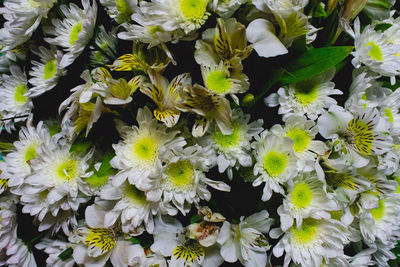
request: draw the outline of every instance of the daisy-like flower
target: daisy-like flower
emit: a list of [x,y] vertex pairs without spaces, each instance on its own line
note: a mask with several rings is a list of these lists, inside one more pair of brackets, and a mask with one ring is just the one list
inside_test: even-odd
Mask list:
[[249,266],[265,266],[267,263],[267,256],[266,252],[270,247],[266,235],[274,219],[270,219],[267,211],[263,210],[248,217],[247,218],[241,217],[239,224],[231,224],[228,222],[224,222],[217,241],[221,246],[221,256],[228,262],[236,262],[238,259],[242,265]]
[[32,174],[32,170],[30,165],[32,160],[37,158],[38,148],[43,144],[50,144],[50,134],[48,128],[40,121],[36,127],[36,129],[32,124],[32,117],[30,116],[27,122],[26,127],[22,127],[19,133],[19,140],[13,143],[15,149],[5,157],[5,161],[0,162],[0,169],[3,171],[2,176],[8,179],[8,185],[12,191],[16,188],[18,189],[24,182],[26,177]]
[[29,40],[33,33],[39,25],[41,21],[41,19],[47,17],[47,14],[57,0],[31,1],[11,0],[5,2],[2,8],[0,8],[0,13],[6,21],[0,31],[1,43],[1,52],[9,51]]
[[292,139],[294,152],[298,159],[297,162],[299,172],[300,171],[310,171],[314,169],[315,162],[318,156],[319,155],[323,155],[329,148],[321,141],[314,139],[318,132],[318,128],[315,126],[315,122],[311,120],[307,120],[304,116],[291,115],[286,119],[284,128],[278,124],[274,125],[270,130],[270,132],[277,136],[284,136]]
[[0,219],[1,217],[0,226],[0,251],[9,246],[13,244],[17,238],[17,215],[16,210],[15,199],[3,195],[0,199],[1,200],[0,209]]
[[335,210],[339,210],[338,204],[332,194],[327,194],[323,188],[323,184],[317,177],[315,173],[304,173],[296,177],[289,184],[288,189],[288,193],[285,197],[282,204],[277,210],[281,220],[281,229],[285,231],[293,226],[293,220],[295,219],[297,229],[300,229],[304,218],[326,219],[330,219],[330,211]]
[[108,15],[118,23],[121,24],[121,23],[129,21],[132,14],[136,10],[138,2],[137,0],[119,0],[115,1],[111,0],[100,0],[100,3],[104,6],[106,10]]
[[143,223],[145,224],[147,232],[152,233],[154,228],[153,218],[153,214],[157,214],[159,204],[147,201],[145,193],[139,190],[133,185],[129,184],[126,180],[122,185],[115,187],[111,184],[106,184],[102,189],[100,193],[100,198],[104,200],[112,200],[116,201],[115,205],[110,211],[106,213],[104,221],[104,227],[111,228],[116,222],[119,217],[122,223],[121,228],[124,233],[128,233],[139,226]]
[[59,67],[63,55],[61,51],[57,51],[56,47],[52,46],[49,50],[42,46],[37,49],[32,51],[40,57],[41,62],[32,61],[33,66],[31,71],[28,73],[33,77],[29,79],[29,83],[34,86],[28,89],[28,94],[31,97],[36,97],[52,89],[57,85],[58,79],[62,76],[66,75],[67,71]]
[[60,240],[55,240],[47,238],[43,238],[39,243],[34,246],[40,250],[44,250],[45,253],[48,254],[46,261],[47,266],[74,267],[73,266],[75,263],[73,257],[63,258],[62,253],[70,252],[72,254],[75,244],[74,244]]
[[192,135],[195,137],[199,137],[204,135],[208,129],[210,122],[215,121],[222,133],[226,135],[232,134],[232,113],[229,101],[223,96],[213,94],[201,85],[196,84],[185,89],[182,102],[182,103],[179,109],[183,111],[191,112],[197,115],[195,122],[192,129]]
[[[381,75],[392,77],[393,82],[395,76],[400,74],[400,58],[396,54],[400,53],[400,43],[394,44],[390,42],[390,37],[383,32],[374,30],[375,24],[367,25],[361,34],[360,29],[360,22],[358,18],[354,21],[355,39],[355,52],[352,53],[354,57],[352,64],[357,68],[363,64],[373,71]],[[392,32],[391,36],[400,36],[400,30],[395,28],[395,32]]]
[[163,216],[155,218],[154,242],[150,248],[153,251],[166,257],[172,257],[168,265],[172,267],[185,266],[189,265],[194,267],[205,266],[218,266],[223,263],[223,259],[220,255],[219,247],[216,246],[204,247],[197,241],[188,237],[188,232],[177,219],[167,216]]
[[154,176],[158,174],[161,167],[161,161],[159,157],[162,153],[167,153],[173,148],[184,146],[186,143],[183,138],[176,137],[178,131],[173,131],[167,132],[166,126],[158,123],[158,121],[152,117],[151,111],[146,107],[143,109],[139,109],[136,118],[139,126],[124,126],[120,128],[120,133],[123,140],[118,143],[113,145],[116,155],[110,162],[113,167],[119,170],[117,174],[112,177],[114,186],[119,187],[127,178],[129,183],[135,185],[139,190],[146,191],[152,187],[150,176]]
[[68,7],[63,4],[60,8],[66,18],[62,20],[58,19],[52,19],[52,26],[44,27],[45,33],[54,36],[53,38],[43,38],[49,43],[63,47],[66,53],[59,64],[60,68],[65,68],[71,64],[83,51],[93,35],[97,14],[97,6],[96,1],[92,1],[94,5],[90,6],[90,0],[82,0],[83,9],[80,9],[75,3],[70,3]]
[[228,1],[220,0],[213,0],[212,3],[213,10],[220,16],[223,18],[230,18],[239,7],[243,4],[247,3],[249,1],[247,0],[232,0]]
[[228,135],[224,135],[216,126],[204,139],[204,144],[211,144],[217,154],[218,171],[221,173],[228,169],[228,176],[232,179],[233,174],[231,169],[239,164],[245,167],[250,167],[252,164],[252,159],[249,151],[250,143],[254,136],[260,133],[263,129],[262,127],[263,121],[259,120],[249,123],[250,119],[250,114],[244,114],[240,108],[233,110],[232,119],[232,134]]
[[290,138],[284,137],[278,137],[264,130],[260,135],[255,137],[257,139],[251,145],[254,150],[256,161],[254,168],[254,173],[257,177],[252,186],[258,186],[265,181],[262,198],[263,202],[269,200],[272,194],[272,191],[283,194],[285,194],[281,184],[283,184],[292,178],[297,175],[296,156],[294,155],[293,142]]
[[16,65],[10,65],[10,71],[11,75],[5,74],[1,75],[2,84],[0,86],[0,111],[6,113],[7,117],[2,119],[6,119],[10,118],[14,122],[22,121],[26,120],[26,117],[21,117],[19,116],[27,115],[32,111],[33,105],[30,97],[26,96],[27,90],[27,79],[25,73]]
[[67,235],[69,232],[68,228],[69,224],[76,225],[75,213],[78,209],[80,204],[88,201],[79,190],[79,184],[82,183],[81,177],[86,177],[92,175],[88,172],[89,164],[89,160],[93,154],[93,150],[83,156],[75,155],[70,152],[71,145],[64,140],[60,139],[60,136],[55,136],[50,144],[44,144],[38,148],[36,158],[31,160],[32,174],[25,179],[24,183],[16,193],[21,195],[21,203],[24,205],[23,212],[28,213],[36,217],[41,224],[38,231],[46,230],[52,227],[53,233],[56,232],[61,228]]
[[[299,230],[295,224],[289,229],[284,234],[273,249],[273,254],[277,257],[281,257],[285,251],[284,266],[288,267],[291,260],[296,264],[301,264],[301,266],[309,266],[315,267],[320,266],[324,261],[329,263],[329,258],[334,258],[341,257],[344,255],[343,251],[344,245],[348,243],[347,234],[343,225],[338,222],[336,223],[332,220],[308,218],[303,220],[301,227]],[[273,238],[277,238],[283,233],[281,229],[275,228],[270,231],[270,236]]]
[[331,95],[339,95],[343,93],[339,90],[335,88],[335,84],[331,80],[335,73],[335,69],[332,69],[326,72],[308,80],[300,82],[296,84],[283,87],[279,89],[277,93],[274,93],[265,98],[265,104],[270,107],[280,106],[277,114],[282,114],[284,121],[289,114],[306,115],[309,119],[314,120],[322,113],[331,106],[337,103],[333,98],[329,97]]
[[8,258],[6,262],[8,267],[17,267],[21,266],[32,267],[37,267],[37,266],[34,255],[33,254],[22,240],[18,238],[19,239],[15,239],[12,243],[8,245],[6,252]]
[[347,154],[350,156],[349,163],[350,165],[358,168],[367,165],[369,160],[366,156],[373,155],[381,155],[389,150],[392,144],[392,139],[389,135],[384,135],[385,129],[379,129],[378,126],[380,118],[378,111],[375,109],[365,109],[354,115],[351,113],[338,106],[334,105],[318,119],[317,125],[320,133],[324,138],[333,140],[335,146],[335,150],[342,154]]
[[154,71],[150,71],[149,74],[152,83],[145,82],[140,84],[140,88],[141,92],[151,98],[156,104],[158,108],[154,110],[154,116],[160,121],[164,122],[167,127],[172,127],[178,122],[180,115],[180,110],[176,109],[181,100],[181,95],[185,87],[191,86],[191,78],[189,73],[182,74],[177,76],[169,83],[168,80],[159,73]]
[[110,259],[112,266],[133,266],[141,261],[139,260],[145,256],[143,248],[139,244],[134,245],[123,237],[118,228],[108,228],[104,227],[104,223],[106,211],[106,207],[98,205],[91,205],[85,209],[85,220],[88,225],[78,228],[74,234],[69,237],[71,242],[79,243],[74,247],[73,256],[76,263],[88,266],[99,267],[106,266],[109,259]]
[[116,50],[117,40],[116,36],[117,28],[112,28],[112,31],[107,32],[103,25],[99,25],[99,31],[96,37],[95,42],[96,47],[91,46],[90,48],[93,50],[90,54],[90,59],[92,63],[97,64],[104,65],[109,63],[116,58]]
[[207,185],[222,191],[230,191],[230,187],[226,184],[220,181],[211,180],[204,175],[214,164],[214,156],[211,149],[202,147],[198,145],[194,145],[178,150],[174,151],[165,158],[166,163],[161,170],[161,178],[154,179],[155,185],[146,194],[148,200],[155,201],[161,200],[166,203],[171,203],[184,215],[189,212],[193,203],[197,206],[201,199],[210,200],[211,194],[207,188]]
[[224,96],[228,94],[231,95],[235,103],[239,105],[239,99],[234,95],[237,93],[243,93],[247,91],[249,87],[248,78],[246,75],[241,72],[230,72],[231,64],[227,62],[220,61],[218,65],[206,66],[201,66],[201,69],[204,83],[206,88],[213,94]]
[[182,29],[186,35],[200,28],[205,22],[210,14],[207,9],[210,0],[154,0],[150,2],[140,2],[140,8],[143,13],[150,15],[159,26],[167,31],[173,31],[178,29]]
[[378,240],[384,244],[387,244],[391,242],[400,238],[400,225],[399,200],[398,196],[394,196],[393,194],[388,194],[390,195],[385,196],[378,201],[378,207],[369,210],[365,210],[361,211],[359,216],[360,226],[360,230],[363,237],[364,241],[368,244],[374,243],[377,238]]

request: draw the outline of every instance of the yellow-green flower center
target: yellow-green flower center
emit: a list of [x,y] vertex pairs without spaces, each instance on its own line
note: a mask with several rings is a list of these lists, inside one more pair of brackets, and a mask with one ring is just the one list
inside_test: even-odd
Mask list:
[[28,97],[24,95],[27,91],[27,88],[25,84],[19,84],[15,89],[15,91],[14,98],[17,103],[21,104],[25,104],[28,98]]
[[167,183],[176,190],[181,191],[179,190],[184,190],[190,188],[194,182],[195,178],[195,173],[194,168],[190,161],[188,160],[184,160],[186,161],[180,161],[173,163],[172,163],[168,166],[166,171],[167,177],[166,181],[165,182]]
[[297,84],[295,87],[294,92],[296,99],[302,106],[306,106],[312,103],[317,99],[318,95],[318,86],[315,85],[307,82],[303,82],[305,83]]
[[306,208],[311,202],[313,198],[313,193],[310,187],[307,183],[303,182],[300,182],[295,185],[292,192],[291,197],[291,201],[294,206],[298,209],[302,208]]
[[144,192],[143,192],[139,190],[133,185],[130,185],[130,184],[126,186],[125,190],[125,194],[129,199],[134,206],[138,208],[139,208],[147,204],[146,196],[145,196]]
[[299,244],[306,245],[315,240],[315,239],[318,235],[318,221],[314,219],[306,219],[302,221],[301,229],[297,229],[297,227],[295,224],[291,229],[291,231],[294,241]]
[[179,6],[183,16],[188,20],[196,22],[200,20],[204,17],[208,3],[208,0],[179,0]]
[[393,124],[394,123],[394,119],[392,111],[390,107],[386,107],[385,110],[385,116],[389,119],[387,120]]
[[156,160],[158,155],[158,151],[159,149],[157,140],[154,139],[154,138],[147,136],[149,137],[142,137],[137,140],[133,145],[133,152],[136,158],[137,158],[142,161],[147,162],[152,162]]
[[75,45],[76,41],[79,39],[78,35],[82,30],[82,22],[78,22],[75,26],[73,26],[72,30],[71,30],[69,43],[72,45]]
[[379,204],[378,208],[372,209],[371,212],[372,216],[376,222],[377,221],[378,221],[384,217],[385,213],[385,204],[383,200],[379,200]]
[[104,228],[89,228],[89,233],[88,233],[84,242],[86,246],[91,247],[96,247],[100,249],[101,249],[102,253],[104,253],[110,251],[114,246],[116,242],[113,234],[111,230]]
[[56,59],[52,59],[54,60],[49,61],[45,64],[44,71],[44,77],[43,77],[45,80],[51,78],[55,75],[57,70],[56,63]]
[[352,119],[348,124],[348,128],[352,133],[350,137],[347,141],[351,144],[354,144],[358,151],[362,154],[366,155],[370,155],[372,150],[372,142],[374,137],[372,129],[372,127],[364,122],[358,119]]
[[392,177],[394,178],[394,180],[398,182],[398,187],[397,185],[396,193],[398,193],[399,195],[400,191],[400,177],[396,176]]
[[25,162],[31,161],[29,160],[33,159],[36,159],[37,155],[37,151],[36,150],[37,146],[32,144],[33,145],[29,145],[25,151],[25,158],[24,156]]
[[311,140],[309,133],[302,129],[294,128],[290,130],[289,130],[285,137],[287,137],[291,138],[294,141],[293,146],[294,150],[298,153],[302,153],[308,146]]
[[266,155],[265,153],[263,166],[265,171],[272,177],[275,177],[280,175],[285,171],[288,161],[288,159],[286,155],[282,153],[274,151],[269,151]]
[[219,93],[225,93],[230,90],[231,86],[231,82],[229,78],[224,71],[220,70],[217,69],[210,72],[209,73],[206,78],[206,84],[208,89],[214,92]]
[[117,19],[116,17],[116,21],[120,24],[125,21],[129,21],[132,11],[128,3],[124,0],[116,0],[116,8],[118,12],[119,13]]
[[57,175],[60,179],[68,181],[76,178],[76,177],[78,173],[78,162],[75,160],[71,158],[69,158],[64,160],[59,163],[56,169]]
[[236,123],[233,123],[232,126],[233,129],[232,134],[228,135],[224,135],[219,129],[216,129],[216,131],[214,135],[214,140],[221,150],[228,150],[237,147],[240,143],[242,136],[241,131],[240,124]]
[[382,61],[383,59],[382,51],[381,50],[379,46],[374,42],[371,41],[367,43],[367,46],[370,46],[371,48],[370,52],[368,54],[371,58],[378,61]]

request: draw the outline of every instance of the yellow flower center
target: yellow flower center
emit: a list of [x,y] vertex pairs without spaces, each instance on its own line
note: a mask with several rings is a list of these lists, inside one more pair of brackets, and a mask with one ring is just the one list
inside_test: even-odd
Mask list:
[[385,116],[389,119],[387,120],[393,124],[394,122],[393,114],[391,109],[390,107],[386,107],[385,110]]
[[311,140],[310,136],[307,131],[306,131],[302,129],[292,128],[285,136],[290,138],[294,141],[293,146],[294,150],[298,153],[302,153],[308,146]]
[[184,160],[186,161],[180,161],[173,163],[172,163],[168,166],[166,171],[167,177],[166,181],[165,182],[170,186],[176,190],[180,191],[191,188],[193,183],[194,183],[195,177],[195,173],[194,168],[190,161],[188,160]]
[[216,131],[214,135],[214,140],[217,145],[222,149],[220,150],[228,150],[234,148],[238,146],[242,138],[240,125],[237,123],[233,123],[232,126],[233,129],[232,134],[228,135],[224,135],[219,129],[216,129]]
[[373,217],[375,221],[377,221],[381,220],[384,216],[386,212],[385,211],[385,204],[383,200],[379,200],[379,204],[378,208],[376,208],[371,210],[372,217]]
[[88,233],[84,242],[86,246],[91,247],[96,247],[101,249],[102,253],[104,253],[110,251],[114,246],[116,242],[113,234],[111,230],[104,228],[89,228],[89,233]]
[[208,4],[208,0],[179,0],[179,6],[183,16],[188,20],[196,22],[203,19],[204,15],[205,15],[207,6]]
[[129,20],[132,13],[132,11],[128,3],[124,0],[116,0],[116,8],[118,12],[119,13],[117,18],[116,19],[119,24],[125,21],[127,21]]
[[317,99],[318,95],[318,88],[316,85],[305,82],[304,83],[298,84],[296,86],[294,90],[294,92],[296,99],[302,106],[306,106],[312,103]]
[[366,155],[370,155],[372,150],[373,133],[372,128],[371,126],[362,121],[358,119],[352,119],[348,124],[348,129],[352,132],[351,139],[347,141],[352,144],[353,143],[358,151],[362,154]]
[[146,196],[145,196],[144,192],[143,192],[139,190],[133,185],[130,185],[130,184],[126,186],[125,190],[125,194],[129,199],[134,206],[138,208],[139,208],[147,204]]
[[15,91],[14,98],[17,103],[21,104],[25,104],[28,98],[28,97],[24,95],[27,91],[27,88],[25,84],[19,84],[15,89]]
[[265,171],[272,177],[275,177],[280,175],[285,171],[288,161],[288,159],[286,155],[282,153],[274,151],[269,151],[266,155],[265,153],[263,166]]
[[367,46],[370,46],[371,48],[370,52],[368,54],[371,58],[378,61],[382,61],[383,59],[382,51],[381,50],[379,46],[374,42],[371,41],[367,43]]
[[219,93],[224,93],[230,90],[231,86],[231,82],[229,78],[224,71],[218,70],[219,69],[211,71],[207,76],[206,79],[206,84],[208,89],[214,92]]
[[56,59],[52,59],[54,60],[49,61],[45,64],[44,71],[44,77],[43,77],[45,80],[53,77],[56,73],[57,68],[56,65]]
[[294,206],[298,209],[302,208],[306,208],[311,202],[313,198],[313,193],[310,187],[307,183],[303,182],[301,182],[295,185],[291,195],[291,201]]
[[60,162],[56,168],[57,175],[60,179],[68,181],[75,179],[78,173],[78,162],[75,160],[71,158],[69,158]]
[[79,39],[78,35],[82,30],[82,22],[77,23],[74,27],[73,25],[73,27],[70,34],[70,38],[69,42],[71,45],[75,45],[76,41]]
[[295,242],[299,244],[306,245],[312,242],[318,235],[318,225],[319,227],[317,220],[313,219],[306,219],[302,221],[301,229],[297,229],[296,225],[295,225],[291,228],[291,232]]
[[145,136],[147,137],[142,137],[137,140],[133,145],[133,151],[134,155],[142,161],[149,163],[149,162],[153,162],[157,159],[159,147],[158,146],[158,142],[154,138]]
[[28,146],[26,150],[25,151],[25,158],[24,156],[25,162],[31,161],[29,160],[33,159],[36,159],[37,155],[36,147],[38,146],[31,144],[33,145]]

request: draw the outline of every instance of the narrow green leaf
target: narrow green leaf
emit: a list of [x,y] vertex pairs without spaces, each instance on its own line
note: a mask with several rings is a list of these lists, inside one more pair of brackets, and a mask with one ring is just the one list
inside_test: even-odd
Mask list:
[[321,48],[311,49],[307,51],[302,55],[290,63],[286,68],[280,80],[281,85],[285,85],[292,84],[306,80],[311,78],[328,70],[336,65],[346,58],[352,51],[354,47],[348,46],[340,46],[336,47],[327,47]]
[[13,149],[14,147],[12,143],[6,142],[0,142],[0,150],[5,151],[9,151]]
[[197,214],[193,215],[190,219],[190,224],[197,223],[201,222],[203,219],[203,217]]
[[133,244],[139,244],[142,242],[140,240],[134,237],[132,237],[128,240]]
[[70,247],[68,247],[68,248],[58,255],[58,256],[62,261],[66,261],[67,260],[71,257],[73,253],[73,249]]
[[114,150],[113,152],[108,153],[103,160],[101,165],[99,169],[96,173],[99,176],[104,176],[109,175],[114,173],[114,169],[112,167],[110,163],[111,159],[115,156]]
[[83,152],[88,151],[93,144],[93,142],[88,140],[80,141],[77,140],[77,141],[72,144],[70,150],[70,152],[74,152],[79,153]]

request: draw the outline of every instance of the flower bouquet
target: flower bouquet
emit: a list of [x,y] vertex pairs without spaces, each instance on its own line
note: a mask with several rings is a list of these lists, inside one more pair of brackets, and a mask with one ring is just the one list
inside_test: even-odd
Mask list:
[[392,0],[205,0],[4,0],[1,5],[0,52],[0,265],[28,267],[39,266],[119,266],[258,266],[398,266],[400,262],[400,81],[400,4]]

